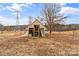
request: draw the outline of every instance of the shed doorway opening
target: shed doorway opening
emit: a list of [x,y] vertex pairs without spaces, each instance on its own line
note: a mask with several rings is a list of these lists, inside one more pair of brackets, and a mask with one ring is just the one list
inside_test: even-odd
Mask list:
[[38,25],[34,25],[34,31],[35,37],[38,37],[39,35],[40,26]]
[[30,36],[34,36],[34,28],[29,28],[29,32]]
[[39,25],[34,25],[34,27],[33,28],[29,28],[29,36],[36,37],[42,37],[44,34],[44,29],[39,27],[41,26]]

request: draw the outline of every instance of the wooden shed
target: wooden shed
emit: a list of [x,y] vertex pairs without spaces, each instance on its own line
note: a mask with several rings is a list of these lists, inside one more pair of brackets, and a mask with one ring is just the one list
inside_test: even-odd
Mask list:
[[36,19],[35,21],[28,25],[27,29],[26,27],[27,32],[27,36],[38,37],[44,37],[45,35],[45,30],[47,30],[47,29],[40,21]]

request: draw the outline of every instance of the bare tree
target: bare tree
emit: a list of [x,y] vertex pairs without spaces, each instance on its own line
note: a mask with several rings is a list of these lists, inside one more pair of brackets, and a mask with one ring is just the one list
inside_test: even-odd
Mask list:
[[50,38],[51,36],[52,31],[54,27],[55,22],[56,23],[60,23],[64,22],[65,17],[66,18],[68,18],[60,13],[62,7],[61,4],[55,3],[51,3],[53,4],[50,3],[48,4],[44,4],[44,6],[42,10],[42,15],[45,21],[47,22],[49,30],[50,30]]

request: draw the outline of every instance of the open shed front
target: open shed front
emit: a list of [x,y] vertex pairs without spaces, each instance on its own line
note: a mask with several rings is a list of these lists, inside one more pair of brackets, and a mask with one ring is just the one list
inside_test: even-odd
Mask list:
[[27,29],[28,33],[28,36],[35,37],[44,37],[45,35],[45,30],[46,28],[39,22],[41,21],[36,20],[31,24],[29,25]]
[[34,28],[29,28],[29,34],[28,32],[29,36],[40,37],[44,36],[43,32],[44,34],[44,28],[40,28],[40,26],[38,25],[34,25]]

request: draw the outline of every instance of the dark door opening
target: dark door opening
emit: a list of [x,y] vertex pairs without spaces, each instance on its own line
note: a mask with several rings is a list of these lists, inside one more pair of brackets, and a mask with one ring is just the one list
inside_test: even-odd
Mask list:
[[34,29],[35,31],[34,34],[35,32],[35,37],[39,36],[39,25],[34,25]]
[[35,36],[34,35],[33,29],[34,30],[33,28],[29,28],[29,33],[31,36]]

